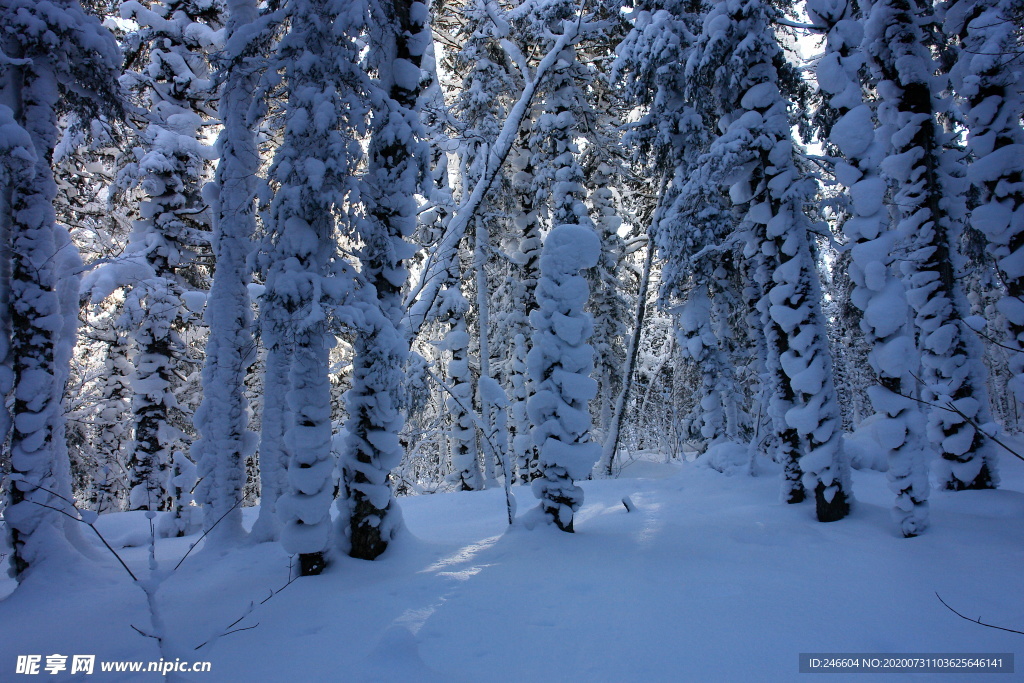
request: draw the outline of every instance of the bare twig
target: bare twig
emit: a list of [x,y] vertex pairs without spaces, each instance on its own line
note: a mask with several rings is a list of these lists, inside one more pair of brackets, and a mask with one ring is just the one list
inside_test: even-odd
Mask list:
[[[51,494],[62,500],[72,507],[80,516],[73,515],[65,510],[36,501],[27,501],[44,508],[55,511],[75,521],[90,527],[106,548],[110,551],[136,584],[139,580],[116,551],[110,545],[93,523],[85,521],[81,516],[82,511],[70,500],[58,493],[40,485],[33,485],[34,488]],[[18,478],[13,480],[23,483],[28,483],[22,478]]]
[[[965,414],[951,401],[944,404],[932,403],[919,398],[902,393],[886,387],[892,393],[927,406],[954,413],[961,417],[985,437],[991,440],[1011,454],[1019,459],[1024,460],[1024,456],[1011,448],[996,437],[986,432],[971,418]],[[915,375],[911,374],[916,380],[923,385],[923,381]]]
[[939,601],[949,610],[961,618],[976,624],[990,628],[1009,632],[1024,635],[1024,631],[1007,628],[982,622],[980,617],[976,619],[972,619],[962,614],[953,608],[942,599],[940,595],[936,592],[935,594]]
[[962,319],[958,318],[957,321],[964,327],[995,346],[1008,350],[1015,353],[1020,353],[1024,352],[1024,349],[1003,344],[984,332],[969,325]]
[[189,549],[174,567],[176,571],[184,561],[198,544],[229,514],[239,506],[242,504],[243,499],[239,498],[234,505],[221,516],[209,529],[204,531],[201,535],[200,538],[190,545]]
[[280,588],[276,590],[271,590],[269,596],[258,603],[252,602],[242,615],[226,627],[223,631],[200,644],[193,649],[198,650],[216,640],[220,638],[231,634],[253,629],[259,626],[259,622],[253,625],[239,628],[233,628],[252,613],[258,605],[266,604],[270,599],[282,592],[295,581],[300,577],[298,573],[293,574],[291,560],[289,566],[289,577],[287,582]]
[[160,641],[163,640],[157,636],[151,634],[143,631],[134,625],[130,624],[131,628],[141,635],[145,637],[150,638]]
[[473,421],[475,428],[479,431],[481,436],[491,449],[493,453],[498,453],[497,447],[488,435],[481,417],[472,407],[466,406],[454,392],[452,388],[445,382],[428,368],[423,369],[428,378],[432,379],[440,388],[451,396]]

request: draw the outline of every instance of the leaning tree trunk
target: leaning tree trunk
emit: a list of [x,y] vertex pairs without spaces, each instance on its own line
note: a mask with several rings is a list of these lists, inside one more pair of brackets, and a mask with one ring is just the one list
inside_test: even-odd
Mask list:
[[[614,462],[617,452],[623,422],[637,362],[639,355],[639,344],[646,315],[646,307],[649,290],[655,248],[652,240],[649,240],[643,266],[633,323],[633,329],[628,342],[625,366],[622,373],[619,392],[615,400],[613,413],[603,445],[601,457],[597,469],[605,476],[614,476]],[[668,184],[667,176],[662,182],[659,192],[659,203],[655,211],[648,234],[653,235],[656,231],[665,207],[664,201]]]

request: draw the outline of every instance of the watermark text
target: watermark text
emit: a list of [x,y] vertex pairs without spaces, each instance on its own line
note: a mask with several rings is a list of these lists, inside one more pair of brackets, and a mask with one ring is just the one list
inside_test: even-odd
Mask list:
[[65,655],[57,653],[49,655],[17,655],[15,674],[26,675],[55,675],[61,673],[92,675],[97,672],[109,672],[158,673],[165,675],[172,673],[200,673],[211,672],[212,662],[204,661],[191,662],[178,659],[173,661],[161,659],[156,661],[99,661],[97,666],[96,655]]

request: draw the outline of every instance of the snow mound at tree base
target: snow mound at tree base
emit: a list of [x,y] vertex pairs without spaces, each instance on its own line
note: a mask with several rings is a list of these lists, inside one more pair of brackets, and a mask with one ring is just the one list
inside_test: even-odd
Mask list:
[[746,473],[750,472],[751,457],[749,446],[745,444],[730,442],[722,442],[709,446],[705,452],[696,459],[696,463],[721,473],[731,475]]
[[888,459],[891,451],[880,444],[876,431],[877,415],[872,415],[861,422],[857,429],[852,433],[844,435],[844,447],[853,468],[862,470],[867,469],[883,472],[888,471]]

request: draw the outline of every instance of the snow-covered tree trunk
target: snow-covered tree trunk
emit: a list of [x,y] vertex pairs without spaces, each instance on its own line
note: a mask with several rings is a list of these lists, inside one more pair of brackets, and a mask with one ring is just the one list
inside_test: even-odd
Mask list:
[[744,254],[750,262],[749,274],[753,281],[747,289],[747,300],[752,312],[747,321],[758,326],[761,331],[758,347],[762,386],[760,406],[772,431],[769,438],[774,448],[774,459],[783,465],[783,488],[781,496],[783,501],[790,504],[802,503],[807,498],[807,491],[803,483],[803,471],[800,465],[801,449],[800,436],[797,430],[786,421],[785,411],[792,403],[794,397],[779,359],[779,346],[782,336],[767,312],[767,295],[770,288],[773,259],[758,251],[750,252],[757,247],[752,239]]
[[[176,338],[169,323],[176,317],[180,301],[170,282],[165,280],[161,283],[151,282],[133,291],[126,303],[132,311],[127,323],[134,328],[132,336],[136,350],[133,357],[135,367],[132,377],[132,408],[135,424],[135,437],[128,463],[130,477],[129,510],[170,510],[171,501],[167,489],[171,450],[177,435],[167,422],[167,409],[178,405],[171,390]],[[143,290],[145,299],[138,298]]]
[[516,514],[516,501],[511,491],[512,475],[512,464],[509,458],[508,445],[509,432],[507,423],[508,419],[508,397],[499,383],[490,377],[481,376],[478,385],[482,413],[488,417],[484,425],[486,446],[491,449],[503,476],[503,486],[505,491],[509,524],[513,524]]
[[506,417],[497,413],[504,413],[507,400],[504,395],[498,396],[495,388],[501,388],[495,380],[492,368],[492,355],[489,336],[491,329],[489,280],[486,266],[488,254],[491,250],[490,233],[486,219],[479,217],[476,224],[473,258],[477,297],[476,306],[479,334],[479,363],[480,369],[477,393],[479,400],[482,429],[482,446],[484,454],[484,475],[488,485],[497,481],[499,467],[504,471],[508,439]]
[[[616,396],[608,432],[605,436],[597,472],[603,476],[611,477],[614,472],[614,462],[616,458],[629,398],[640,352],[640,341],[647,313],[647,305],[655,252],[653,240],[649,240],[641,273],[632,327],[626,351],[625,365],[622,370],[620,389]],[[658,194],[658,202],[647,234],[653,236],[657,232],[665,207],[665,199],[668,182],[666,177],[661,182]]]
[[[769,408],[770,398],[776,388],[775,375],[768,370],[768,344],[758,303],[764,298],[762,282],[767,278],[762,274],[766,269],[765,258],[756,256],[752,257],[746,255],[740,263],[741,290],[739,295],[742,302],[743,322],[750,333],[749,343],[750,361],[747,369],[752,380],[751,385],[752,435],[748,447],[750,454],[750,469],[752,474],[757,472],[757,458],[759,454],[768,454],[775,460],[785,464],[787,481],[795,481],[797,485],[784,490],[784,496],[791,492],[800,494],[799,500],[788,500],[788,502],[801,502],[805,496],[795,458],[786,458],[786,448],[795,448],[786,444],[781,437],[787,436],[788,427],[783,423],[779,424],[773,419]],[[790,479],[789,463],[793,463],[796,479]]]
[[530,431],[530,425],[527,407],[531,392],[526,360],[528,352],[527,336],[521,332],[514,335],[512,355],[509,371],[509,381],[511,385],[510,408],[510,434],[511,456],[515,467],[514,472],[519,481],[530,481],[530,464],[533,460],[532,456],[534,451]]
[[445,409],[451,417],[449,444],[453,471],[449,476],[451,480],[458,483],[461,490],[478,490],[483,488],[478,458],[476,421],[473,409],[473,381],[469,365],[469,345],[470,337],[464,315],[469,307],[461,293],[457,290],[447,295],[450,300],[456,292],[461,300],[461,305],[453,308],[449,319],[450,329],[442,344],[452,353],[448,366],[448,374],[451,381],[451,393],[445,399]]
[[[454,56],[453,66],[463,74],[462,90],[455,99],[453,113],[460,119],[462,142],[460,151],[463,197],[467,196],[487,171],[492,142],[501,135],[502,117],[509,117],[509,95],[521,86],[512,72],[508,40],[510,26],[502,8],[491,0],[475,0],[467,6],[469,19],[462,32],[467,38],[461,50]],[[507,424],[496,416],[497,407],[493,400],[486,400],[483,385],[493,380],[491,340],[495,333],[491,323],[491,284],[489,274],[489,261],[492,254],[491,231],[501,230],[502,212],[499,208],[507,198],[508,184],[503,172],[499,172],[492,192],[481,203],[481,210],[471,220],[473,232],[466,241],[472,245],[472,271],[479,364],[477,394],[480,417],[480,453],[485,485],[490,486],[497,482],[499,460],[505,456],[499,450],[508,440],[507,434],[497,435],[498,424]]]
[[947,34],[959,36],[960,44],[956,63],[950,74],[957,95],[962,98],[967,130],[967,150],[972,158],[966,176],[980,192],[978,203],[969,216],[970,225],[988,237],[990,253],[995,257],[1006,295],[996,304],[1007,322],[1008,343],[1016,352],[1010,356],[1010,369],[1014,376],[1010,384],[1019,407],[1024,405],[1024,267],[1022,263],[1024,244],[1024,129],[1020,123],[1024,112],[1024,68],[1018,21],[1022,15],[1021,2],[1013,0],[957,0],[946,7],[945,26]]
[[[781,333],[773,339],[787,388],[793,392],[793,401],[784,406],[786,423],[801,436],[801,456],[799,462],[805,489],[814,492],[818,520],[824,522],[841,519],[848,513],[852,496],[848,461],[842,449],[841,418],[833,380],[828,340],[820,305],[821,295],[812,249],[801,206],[795,201],[783,200],[775,209],[773,219],[782,217],[789,227],[775,226],[770,218],[765,227],[770,244],[776,248],[780,262],[773,274],[775,285],[768,293],[768,314]],[[795,169],[791,166],[777,176],[769,170],[766,174],[769,186],[776,177],[793,177]],[[768,165],[775,165],[775,151],[768,155]],[[795,188],[787,188],[779,194],[784,197]],[[782,143],[783,154],[792,152]]]
[[588,176],[587,181],[590,188],[590,203],[596,229],[602,244],[601,258],[593,274],[594,285],[590,305],[594,319],[595,376],[599,383],[596,411],[601,438],[606,439],[613,414],[614,399],[621,385],[621,370],[624,364],[624,340],[626,333],[625,319],[628,315],[628,308],[622,292],[624,285],[620,278],[620,271],[625,255],[625,245],[618,233],[622,220],[618,215],[611,186],[616,175],[610,165],[601,162]]
[[130,382],[131,364],[128,354],[130,345],[123,332],[110,319],[102,384],[102,406],[97,416],[99,423],[96,435],[97,460],[100,466],[93,475],[92,508],[99,513],[120,511],[126,502],[125,454],[130,440],[130,430],[126,420],[130,420]]
[[[438,255],[436,265],[426,268],[413,292],[413,301],[408,314],[410,338],[417,334],[427,318],[426,313],[442,289],[432,282],[440,282],[441,263],[463,238],[471,222],[476,216],[514,146],[519,148],[512,158],[513,179],[525,179],[514,189],[514,194],[523,201],[514,200],[513,221],[517,229],[529,222],[535,223],[514,261],[527,264],[527,271],[533,273],[522,286],[525,291],[536,283],[536,258],[540,248],[539,215],[529,143],[532,111],[531,104],[541,82],[557,65],[557,58],[566,46],[578,38],[583,21],[562,24],[563,33],[553,37],[554,44],[532,72],[524,60],[516,60],[522,69],[523,87],[516,102],[511,106],[494,142],[474,165],[474,184],[470,188],[467,181],[462,202],[453,215],[442,239],[433,253]],[[505,316],[503,323],[516,331],[508,336],[523,341],[517,347],[521,351],[512,364],[511,383],[518,392],[530,393],[530,384],[521,370],[525,367],[525,353],[528,348],[528,323],[521,309]],[[535,450],[529,443],[529,426],[524,402],[515,398],[512,412],[516,419],[513,423],[514,443],[524,448],[519,475],[529,479],[530,462],[535,462]],[[502,25],[489,35],[489,40],[508,31],[509,25],[495,18],[501,13],[494,5],[484,3],[489,19]],[[535,298],[525,293],[514,295],[513,300],[529,307]],[[503,49],[509,48],[511,43],[503,43]],[[491,108],[489,104],[481,108],[487,110]]]
[[213,212],[213,246],[216,268],[204,315],[209,331],[203,375],[203,401],[194,418],[199,437],[192,448],[201,481],[195,496],[202,505],[204,530],[212,532],[211,541],[229,542],[242,536],[241,504],[246,478],[246,460],[255,450],[256,435],[248,430],[249,408],[245,393],[246,374],[255,357],[251,304],[248,291],[250,276],[247,260],[255,231],[255,200],[260,162],[254,126],[249,117],[259,78],[258,66],[251,29],[258,17],[257,0],[227,0],[228,15],[225,29],[226,65],[219,109],[223,126],[218,143],[219,161],[211,197]]
[[703,162],[716,169],[710,176],[695,174],[690,182],[705,183],[712,177],[729,188],[731,201],[742,217],[741,227],[748,235],[747,255],[764,259],[762,317],[768,345],[769,368],[777,381],[771,408],[784,445],[790,446],[783,496],[790,503],[803,498],[794,477],[798,466],[803,488],[814,492],[818,521],[834,521],[847,516],[851,500],[849,466],[842,448],[840,413],[836,397],[809,220],[802,211],[816,188],[797,166],[787,101],[782,94],[785,74],[779,71],[785,61],[772,24],[779,10],[759,0],[734,0],[714,6],[704,22],[704,33],[687,66],[695,87],[711,84],[716,93],[723,134],[713,142]]
[[593,348],[586,342],[593,330],[592,317],[583,310],[589,295],[589,286],[579,270],[595,266],[600,256],[600,241],[590,226],[566,223],[554,227],[545,240],[541,258],[542,278],[537,287],[538,309],[531,314],[533,346],[528,356],[529,373],[537,388],[528,405],[530,418],[534,425],[532,437],[539,450],[538,466],[541,476],[533,481],[534,494],[541,500],[540,507],[549,521],[565,532],[573,532],[573,516],[583,502],[583,491],[573,481],[587,477],[600,454],[600,446],[590,439],[591,420],[588,403],[596,394],[597,382],[589,376],[593,370]]
[[[277,541],[280,536],[281,521],[277,511],[278,500],[287,487],[288,454],[284,442],[284,436],[289,417],[286,401],[279,400],[288,390],[288,373],[290,365],[287,348],[282,342],[265,349],[263,385],[264,396],[259,447],[260,512],[251,532],[251,537],[257,542]],[[269,340],[264,330],[264,344]]]
[[[434,320],[447,324],[448,332],[442,341],[435,344],[439,350],[448,351],[451,355],[446,369],[452,386],[444,399],[445,421],[449,425],[447,437],[452,469],[448,480],[458,482],[461,490],[477,490],[482,488],[476,442],[476,421],[473,409],[473,385],[469,362],[470,338],[466,316],[471,307],[462,291],[462,240],[451,248],[435,251],[427,267],[432,273],[427,278],[434,292],[416,301],[410,314],[421,328],[427,321]],[[447,173],[434,168],[435,194],[442,201],[451,198],[447,185]],[[435,210],[441,225],[448,228],[448,207],[441,203]]]
[[430,40],[427,6],[421,2],[404,0],[380,3],[387,15],[375,17],[373,54],[377,62],[380,94],[369,147],[369,160],[364,197],[368,214],[360,227],[362,275],[369,287],[364,326],[356,337],[351,390],[347,394],[349,440],[344,465],[344,480],[349,498],[341,512],[346,519],[350,556],[372,560],[385,551],[401,523],[387,478],[389,471],[401,462],[402,450],[398,435],[402,427],[403,379],[401,369],[408,353],[408,342],[400,327],[403,317],[401,290],[409,276],[404,263],[413,253],[406,239],[412,235],[416,221],[416,194],[421,191],[424,178],[428,178],[428,155],[421,142],[417,103],[420,85],[420,66]]
[[7,199],[9,243],[4,246],[11,259],[9,290],[11,388],[14,419],[10,427],[11,484],[5,518],[10,540],[12,574],[20,580],[30,568],[65,553],[64,519],[57,510],[65,509],[71,497],[70,469],[64,436],[61,402],[74,340],[75,310],[78,255],[65,230],[56,225],[53,203],[57,190],[49,162],[57,139],[57,107],[61,87],[72,86],[86,105],[110,98],[118,55],[112,36],[75,1],[40,4],[30,0],[8,0],[0,8],[0,57],[6,64],[0,89],[0,184]]
[[[282,524],[281,543],[289,553],[298,554],[301,575],[317,575],[325,568],[331,529],[330,506],[334,498],[336,457],[332,451],[331,395],[329,376],[329,352],[336,342],[329,326],[353,291],[354,277],[347,263],[337,257],[336,220],[354,221],[351,205],[356,187],[354,175],[363,155],[356,138],[365,130],[365,78],[358,64],[358,42],[364,19],[358,5],[344,10],[328,0],[297,0],[290,6],[290,30],[279,46],[280,67],[284,69],[289,87],[284,139],[275,156],[270,176],[279,186],[270,211],[272,254],[266,278],[265,304],[268,348],[279,353],[283,344],[288,350],[287,419],[283,439],[288,458],[286,487],[276,502]],[[269,384],[279,386],[281,368],[268,357]]]
[[700,433],[705,441],[705,448],[725,440],[727,426],[723,392],[721,388],[727,366],[713,328],[712,315],[712,301],[706,288],[698,286],[680,310],[678,323],[681,356],[689,359],[699,368],[700,384],[698,398],[701,420]]
[[[23,133],[21,126],[15,118],[12,109],[19,106],[20,95],[14,96],[13,83],[0,90],[4,98],[0,103],[0,159],[0,396],[6,397],[13,387],[14,377],[10,352],[12,324],[10,310],[12,263],[11,258],[12,212],[13,190],[16,182],[22,182],[32,178],[33,146]],[[0,443],[6,443],[12,424],[12,418],[5,400],[0,403]],[[12,81],[20,71],[13,64],[8,71]],[[2,52],[17,52],[6,45],[0,44]],[[5,465],[0,470],[7,471],[8,454],[1,462]],[[20,148],[25,152],[15,153]]]
[[174,504],[168,490],[171,456],[180,439],[180,433],[172,424],[170,412],[179,407],[173,390],[178,382],[176,372],[182,345],[176,329],[184,315],[182,297],[187,287],[181,272],[192,264],[196,250],[208,242],[209,215],[201,190],[213,152],[203,141],[203,120],[211,116],[210,101],[214,96],[207,54],[219,47],[219,5],[188,0],[166,0],[148,8],[132,0],[121,5],[122,16],[139,22],[143,40],[148,42],[149,60],[143,73],[126,75],[126,80],[144,84],[148,99],[147,126],[142,135],[147,149],[137,163],[146,199],[141,208],[141,219],[135,223],[125,255],[139,262],[146,274],[132,281],[124,312],[135,344],[132,405],[136,436],[129,464],[131,478],[130,509],[167,510]]
[[514,153],[512,186],[515,203],[513,221],[519,235],[519,259],[521,290],[519,320],[522,332],[515,337],[516,353],[511,370],[511,379],[514,389],[512,400],[513,432],[513,447],[519,480],[529,482],[537,477],[537,445],[533,443],[527,405],[537,390],[526,371],[526,355],[531,347],[529,324],[530,316],[537,307],[536,287],[540,277],[541,232],[534,179],[535,171],[529,146],[533,122],[528,120],[524,123],[519,136],[519,148]]
[[867,388],[878,418],[877,434],[884,436],[881,446],[889,451],[888,477],[896,498],[892,514],[905,538],[915,536],[927,529],[929,481],[924,448],[924,419],[917,402],[918,389],[915,377],[920,371],[920,358],[914,343],[910,312],[902,281],[893,271],[898,242],[886,204],[887,188],[878,170],[889,149],[891,128],[875,128],[872,109],[862,100],[860,75],[865,59],[859,48],[864,30],[848,4],[816,2],[810,8],[812,15],[827,31],[826,53],[816,66],[818,84],[830,97],[829,103],[839,116],[830,133],[830,140],[843,157],[838,179],[849,188],[852,215],[843,223],[843,230],[852,245],[849,275],[853,285],[852,302],[864,312],[859,323],[870,348],[869,359],[878,385]]
[[963,168],[959,152],[950,149],[951,135],[943,130],[936,117],[943,111],[934,74],[936,68],[928,44],[926,24],[932,20],[930,9],[905,0],[884,0],[871,4],[866,18],[864,47],[878,81],[880,121],[890,129],[890,155],[880,163],[882,174],[896,189],[893,201],[899,217],[898,230],[908,252],[901,264],[907,287],[907,299],[916,314],[914,321],[922,357],[921,398],[932,406],[928,416],[927,436],[943,457],[944,469],[940,476],[941,487],[953,490],[991,488],[998,482],[994,448],[979,428],[991,421],[979,344],[960,323],[969,313],[965,297],[956,279],[961,258],[957,252],[965,215]]
[[15,397],[13,407],[14,421],[11,433],[11,499],[5,513],[14,552],[12,559],[15,575],[21,575],[31,565],[45,557],[45,547],[56,543],[63,521],[56,513],[33,504],[66,507],[57,496],[71,497],[69,463],[58,461],[62,451],[65,458],[60,401],[63,386],[55,356],[62,323],[56,289],[59,278],[56,267],[55,220],[52,207],[55,189],[47,162],[52,140],[44,137],[48,130],[56,131],[56,121],[52,113],[57,101],[46,93],[53,85],[45,81],[53,76],[36,58],[38,78],[34,74],[24,77],[23,103],[27,118],[27,128],[34,133],[35,153],[42,162],[36,164],[34,181],[15,188],[12,199],[13,219],[11,299],[12,334],[10,351],[13,361]]
[[733,266],[727,259],[725,263],[715,267],[709,279],[711,287],[711,312],[712,330],[717,342],[720,361],[717,366],[716,389],[723,414],[723,422],[722,433],[725,439],[734,443],[739,440],[741,427],[740,410],[742,399],[737,382],[736,371],[733,365],[736,360],[734,333],[730,320],[739,306],[730,271]]
[[[584,175],[578,157],[580,152],[577,143],[586,109],[585,97],[582,91],[586,70],[577,58],[576,43],[584,32],[573,41],[560,46],[550,43],[556,29],[571,21],[578,8],[575,4],[557,1],[537,6],[525,18],[524,29],[538,35],[545,35],[558,64],[541,82],[542,99],[537,103],[534,119],[524,130],[522,153],[530,153],[530,160],[520,159],[514,166],[516,173],[512,182],[518,196],[515,223],[520,235],[520,260],[524,273],[524,315],[533,328],[533,335],[537,334],[533,316],[542,305],[537,276],[541,252],[540,231],[542,215],[546,215],[552,227],[563,225],[579,225],[593,231],[593,223],[585,207]],[[540,442],[536,440],[538,424],[533,417],[533,394],[527,399],[535,450],[527,456],[527,478],[545,477],[541,463]],[[536,374],[531,370],[527,388],[538,392]],[[528,354],[533,354],[537,341],[531,335]],[[537,457],[537,465],[529,463]]]
[[[712,138],[719,115],[717,91],[722,90],[713,79],[729,77],[726,72],[695,85],[692,73],[687,73],[688,57],[696,47],[704,16],[715,4],[682,0],[637,3],[630,33],[616,50],[617,57],[613,71],[631,105],[640,105],[645,114],[624,133],[623,140],[632,148],[634,159],[648,168],[648,178],[672,178],[671,190],[659,199],[665,214],[651,240],[662,260],[660,298],[665,303],[685,300],[697,288],[701,293],[688,315],[679,320],[691,329],[678,331],[685,337],[689,336],[694,351],[707,361],[699,363],[703,398],[696,407],[709,422],[704,426],[711,439],[738,438],[739,408],[731,364],[735,360],[732,321],[741,306],[726,304],[732,270],[721,266],[737,257],[735,233],[736,222],[728,196],[717,182],[689,182]],[[680,373],[673,373],[673,384],[679,383]]]

